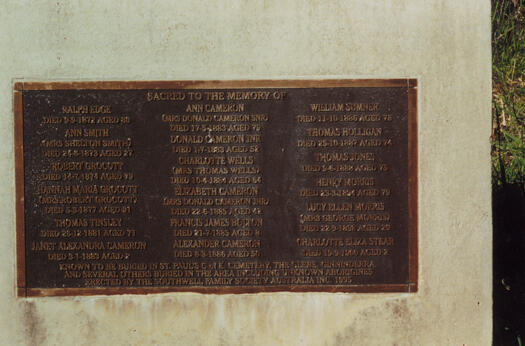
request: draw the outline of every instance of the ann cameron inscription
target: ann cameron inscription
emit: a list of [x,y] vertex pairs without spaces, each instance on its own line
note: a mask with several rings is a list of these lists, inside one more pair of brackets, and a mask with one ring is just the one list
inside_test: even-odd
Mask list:
[[130,82],[20,83],[14,84],[16,152],[17,204],[18,292],[20,296],[138,293],[181,291],[228,293],[276,291],[407,292],[417,291],[417,176],[416,79],[383,80],[331,80]]

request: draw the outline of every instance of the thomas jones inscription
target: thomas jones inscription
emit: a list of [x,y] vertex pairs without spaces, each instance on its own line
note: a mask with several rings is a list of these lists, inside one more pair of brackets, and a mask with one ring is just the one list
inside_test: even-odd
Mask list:
[[389,80],[299,80],[265,81],[18,83],[14,86],[17,180],[18,291],[20,296],[136,293],[183,291],[226,293],[277,291],[409,292],[417,291],[417,174],[416,81],[411,79]]

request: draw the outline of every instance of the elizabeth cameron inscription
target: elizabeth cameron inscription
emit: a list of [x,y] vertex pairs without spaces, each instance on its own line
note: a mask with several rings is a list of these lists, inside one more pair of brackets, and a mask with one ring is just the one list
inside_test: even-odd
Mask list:
[[17,205],[18,291],[20,296],[133,293],[187,291],[224,293],[272,291],[415,292],[417,288],[417,174],[416,81],[411,79],[390,80],[344,80],[157,82],[16,83],[14,92],[16,148]]

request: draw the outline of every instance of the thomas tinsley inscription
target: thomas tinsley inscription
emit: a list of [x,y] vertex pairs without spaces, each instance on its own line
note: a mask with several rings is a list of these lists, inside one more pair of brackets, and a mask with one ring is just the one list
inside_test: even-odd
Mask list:
[[184,291],[223,293],[278,291],[409,292],[417,291],[417,176],[416,79],[393,79],[387,80],[287,80],[140,82],[18,83],[14,84],[17,194],[18,295],[22,296],[137,293]]

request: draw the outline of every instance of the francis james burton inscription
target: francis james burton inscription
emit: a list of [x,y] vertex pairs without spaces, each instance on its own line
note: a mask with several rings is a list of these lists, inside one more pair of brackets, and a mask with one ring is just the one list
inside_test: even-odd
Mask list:
[[363,80],[279,80],[139,82],[19,82],[14,85],[17,198],[17,284],[19,296],[107,294],[188,291],[208,293],[240,293],[282,291],[369,292],[417,292],[417,81],[413,79]]

